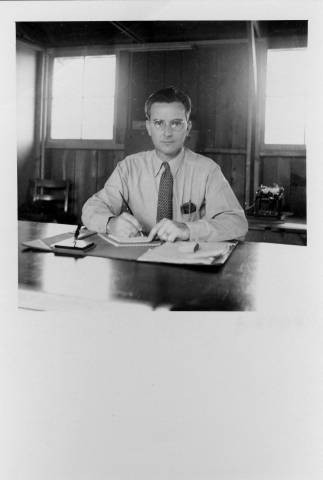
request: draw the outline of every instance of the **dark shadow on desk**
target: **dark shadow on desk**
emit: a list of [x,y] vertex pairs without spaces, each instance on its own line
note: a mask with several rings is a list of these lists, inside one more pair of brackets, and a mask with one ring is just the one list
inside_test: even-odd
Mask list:
[[254,295],[255,285],[253,280],[255,269],[255,256],[248,254],[248,249],[241,243],[224,266],[184,266],[121,261],[117,260],[113,261],[114,279],[114,289],[119,298],[123,295],[127,298],[132,298],[151,305],[154,310],[160,307],[166,307],[173,311],[197,310],[202,311],[254,311]]

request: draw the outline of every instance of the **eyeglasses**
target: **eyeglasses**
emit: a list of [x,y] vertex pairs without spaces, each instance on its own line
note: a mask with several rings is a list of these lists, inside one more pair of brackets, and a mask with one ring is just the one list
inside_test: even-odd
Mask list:
[[[178,132],[183,130],[187,122],[185,120],[181,119],[175,119],[168,122],[168,124],[171,128],[171,130]],[[165,131],[167,124],[167,122],[163,120],[159,120],[155,119],[157,120],[151,120],[151,122],[156,130],[160,130]]]

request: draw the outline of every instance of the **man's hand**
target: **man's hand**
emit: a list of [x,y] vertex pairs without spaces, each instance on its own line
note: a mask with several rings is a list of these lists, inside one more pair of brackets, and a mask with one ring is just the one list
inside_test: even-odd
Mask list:
[[152,241],[156,235],[162,240],[166,241],[173,242],[177,239],[182,240],[189,240],[189,233],[190,235],[189,229],[185,223],[178,222],[164,218],[153,227],[148,237],[148,241]]
[[138,235],[142,231],[142,227],[135,217],[124,211],[121,215],[114,217],[110,219],[107,225],[107,232],[117,236],[126,237],[133,237]]

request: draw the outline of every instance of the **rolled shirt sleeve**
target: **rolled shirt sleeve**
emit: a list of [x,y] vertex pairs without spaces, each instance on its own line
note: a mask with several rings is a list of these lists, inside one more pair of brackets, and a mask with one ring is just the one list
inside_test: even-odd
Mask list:
[[89,229],[102,233],[106,233],[106,226],[110,218],[120,214],[122,206],[122,200],[120,192],[125,196],[127,196],[127,186],[123,176],[122,167],[119,163],[113,172],[106,182],[103,188],[98,192],[89,198],[84,205],[82,211],[82,223]]
[[190,233],[190,240],[219,241],[238,239],[243,239],[248,229],[248,224],[243,210],[229,184],[218,165],[214,164],[214,167],[209,174],[206,182],[205,197],[205,214],[201,219],[191,222],[185,222],[189,229]]

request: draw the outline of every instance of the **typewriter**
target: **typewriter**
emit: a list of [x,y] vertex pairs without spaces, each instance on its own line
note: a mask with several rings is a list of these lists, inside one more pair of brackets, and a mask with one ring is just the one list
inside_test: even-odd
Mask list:
[[282,211],[284,196],[284,188],[277,184],[273,184],[273,186],[269,186],[261,185],[257,188],[255,197],[254,208],[254,215],[258,216],[276,218],[280,219],[282,215]]

